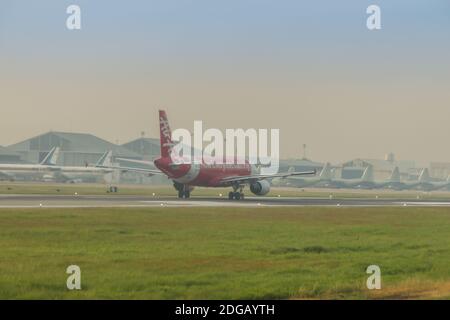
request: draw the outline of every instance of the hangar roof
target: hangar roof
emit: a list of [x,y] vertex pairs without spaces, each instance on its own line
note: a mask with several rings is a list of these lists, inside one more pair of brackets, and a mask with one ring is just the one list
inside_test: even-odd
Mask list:
[[121,145],[121,146],[125,148],[141,155],[146,156],[159,155],[160,153],[160,140],[155,138],[148,138],[143,137],[136,139]]
[[385,160],[379,159],[367,159],[360,158],[344,162],[343,167],[355,166],[358,167],[364,167],[368,165],[372,166],[378,170],[385,171],[392,171],[395,167],[399,167],[400,172],[405,173],[409,172],[415,168],[415,162],[406,160],[394,161]]
[[102,153],[109,150],[112,150],[115,156],[134,158],[140,158],[142,157],[138,154],[121,146],[114,144],[91,134],[81,133],[55,132],[51,131],[9,146],[9,148],[15,151],[47,151],[54,147],[60,147],[62,152],[98,153]]

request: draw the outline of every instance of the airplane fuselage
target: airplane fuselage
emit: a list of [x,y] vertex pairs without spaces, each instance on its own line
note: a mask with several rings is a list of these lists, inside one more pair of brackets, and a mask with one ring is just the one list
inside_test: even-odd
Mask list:
[[43,165],[23,164],[0,164],[0,171],[15,171],[20,172],[24,171],[39,172],[43,172],[54,171],[53,167],[51,166]]
[[223,179],[231,177],[244,176],[250,175],[256,171],[255,167],[247,163],[243,164],[204,164],[206,163],[198,164],[173,164],[170,158],[159,158],[154,161],[155,166],[160,170],[166,174],[169,178],[178,183],[193,186],[216,187],[220,187],[230,185],[222,182]]
[[17,171],[46,172],[64,172],[87,173],[107,173],[112,171],[111,169],[107,169],[91,167],[63,166],[38,165],[28,164],[0,164],[0,171]]

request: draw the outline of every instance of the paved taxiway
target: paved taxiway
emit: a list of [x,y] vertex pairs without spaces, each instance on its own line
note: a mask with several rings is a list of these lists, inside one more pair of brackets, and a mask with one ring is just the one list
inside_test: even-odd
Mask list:
[[437,201],[390,199],[340,199],[318,198],[278,197],[248,197],[244,200],[236,201],[231,201],[225,198],[213,197],[195,197],[185,200],[174,197],[130,196],[108,195],[87,196],[79,195],[0,195],[0,208],[38,208],[42,207],[53,208],[72,208],[95,207],[155,207],[159,206],[178,207],[261,207],[304,206],[364,207],[377,206],[450,206],[450,200]]

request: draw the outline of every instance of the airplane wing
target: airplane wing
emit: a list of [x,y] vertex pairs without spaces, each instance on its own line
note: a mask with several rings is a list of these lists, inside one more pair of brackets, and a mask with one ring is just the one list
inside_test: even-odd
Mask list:
[[150,176],[150,175],[154,175],[165,174],[159,170],[155,169],[149,169],[132,167],[114,166],[95,166],[98,168],[109,169],[114,170],[118,170],[122,172],[135,172],[147,174]]
[[316,174],[316,170],[312,170],[314,171],[296,172],[290,172],[268,175],[261,175],[255,174],[257,175],[238,176],[223,178],[220,182],[224,184],[239,183],[250,183],[255,182],[261,180],[276,178],[284,178],[293,176],[310,175],[314,175]]
[[[118,170],[122,172],[135,172],[147,174],[150,176],[160,174],[164,174],[160,170],[131,167],[123,166],[115,166],[111,164],[112,151],[106,151],[98,161],[94,167],[113,170]],[[142,164],[153,164],[147,161],[133,160],[122,158],[118,158],[115,160],[122,160]]]
[[125,158],[116,158],[116,160],[129,162],[134,163],[148,165],[153,165],[153,163],[152,161],[140,160]]
[[165,174],[159,170],[155,169],[136,168],[130,167],[124,167],[118,166],[120,167],[112,167],[114,168],[122,171],[123,172],[134,172],[145,173],[151,175]]

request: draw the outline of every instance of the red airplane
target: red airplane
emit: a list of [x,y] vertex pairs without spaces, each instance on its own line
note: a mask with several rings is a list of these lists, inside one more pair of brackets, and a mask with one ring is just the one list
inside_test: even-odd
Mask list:
[[[174,163],[170,155],[171,149],[175,144],[172,140],[172,135],[167,116],[165,111],[159,110],[160,137],[161,153],[160,158],[154,160],[154,164],[159,170],[140,169],[128,167],[114,167],[126,171],[135,171],[153,174],[164,174],[173,181],[173,185],[178,192],[178,198],[189,198],[191,192],[195,186],[208,187],[232,187],[233,191],[229,192],[228,198],[237,200],[244,199],[243,188],[249,184],[250,191],[254,194],[260,196],[266,195],[270,190],[271,185],[268,180],[275,178],[282,178],[290,176],[307,175],[315,174],[315,171],[299,172],[289,172],[269,175],[259,174],[257,166],[251,165],[246,160],[245,164],[226,163],[222,164],[180,164]],[[126,159],[120,159],[132,162],[143,163],[149,162]]]

